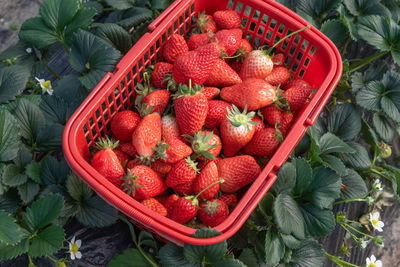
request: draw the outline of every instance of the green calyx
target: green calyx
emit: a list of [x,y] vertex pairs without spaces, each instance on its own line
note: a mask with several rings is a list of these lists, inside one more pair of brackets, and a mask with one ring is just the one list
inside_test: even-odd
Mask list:
[[109,139],[109,137],[104,137],[106,138],[99,138],[99,140],[96,144],[96,148],[99,150],[111,149],[115,149],[119,144],[119,143],[118,139],[117,141]]
[[195,29],[198,31],[196,32],[204,33],[204,27],[205,27],[207,22],[209,21],[207,16],[205,15],[205,11],[201,12],[198,12],[198,16],[196,19],[194,16],[193,21],[196,26]]
[[192,82],[190,78],[189,82],[189,86],[188,86],[184,84],[180,84],[178,87],[178,97],[189,96],[193,96],[197,94],[198,92],[202,92],[203,88],[201,85],[195,84],[192,88]]
[[256,125],[259,123],[252,121],[255,115],[254,111],[247,113],[247,104],[245,107],[242,113],[236,106],[232,104],[231,110],[228,106],[227,109],[227,117],[231,123],[234,127],[238,127],[243,126],[250,130],[249,126],[252,125]]
[[283,135],[280,129],[279,128],[280,125],[275,125],[275,131],[276,129],[275,136],[281,143],[284,139]]
[[167,90],[171,91],[172,92],[176,92],[177,90],[178,89],[176,84],[173,78],[172,74],[167,74],[164,79],[163,82],[163,83],[166,82],[167,84]]
[[136,189],[139,188],[144,187],[140,185],[139,185],[137,181],[138,177],[128,169],[127,171],[127,175],[122,178],[123,182],[122,185],[123,189],[127,194],[132,196],[133,198],[135,195]]
[[279,88],[279,84],[276,89],[276,94],[273,100],[275,102],[273,102],[277,109],[278,108],[280,110],[284,110],[290,112],[290,106],[285,97],[282,95],[284,92],[283,90]]
[[188,158],[185,158],[185,160],[190,168],[191,168],[197,173],[199,173],[199,169],[197,167],[197,162],[194,162],[190,157],[186,157]]
[[187,139],[192,145],[191,146],[194,153],[201,156],[206,159],[214,160],[217,158],[213,155],[209,151],[217,146],[217,144],[211,144],[213,145],[206,144],[210,141],[214,134],[212,131],[207,134],[207,132],[205,131],[200,131],[197,133],[193,135],[195,136],[184,135]]
[[153,147],[154,152],[155,150],[154,160],[159,159],[166,160],[166,152],[169,147],[169,144],[166,143],[164,138],[164,140],[162,141],[158,141],[156,147]]
[[219,183],[223,183],[224,181],[224,179],[220,178],[219,180],[210,184],[205,188],[199,192],[196,196],[185,196],[185,199],[191,200],[193,206],[199,206],[199,202],[198,199],[201,194],[211,187]]
[[221,205],[219,204],[217,200],[208,200],[205,205],[204,207],[207,214],[212,215],[216,214],[218,211]]

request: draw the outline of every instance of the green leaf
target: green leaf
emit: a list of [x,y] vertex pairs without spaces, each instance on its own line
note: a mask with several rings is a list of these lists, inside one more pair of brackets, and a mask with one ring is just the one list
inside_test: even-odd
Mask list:
[[[136,249],[132,248],[132,249],[125,250],[123,253],[118,255],[109,262],[108,266],[111,267],[118,267],[122,266],[127,267],[146,267],[150,266],[149,262],[146,259],[139,251],[140,250]],[[147,254],[147,256],[151,257],[151,256]]]
[[390,12],[385,6],[381,5],[379,0],[344,0],[344,4],[351,14],[356,17],[368,15],[373,15],[390,16]]
[[124,54],[127,53],[132,46],[132,40],[130,34],[122,27],[116,24],[110,23],[103,23],[105,24],[100,24],[98,25],[96,34],[107,41],[122,53]]
[[168,8],[168,6],[173,2],[170,0],[151,0],[151,7],[153,10],[157,10],[161,9],[163,10],[167,8]]
[[379,142],[375,132],[374,131],[364,119],[362,119],[362,128],[361,130],[362,134],[362,138],[370,145],[375,149],[378,149],[379,145]]
[[135,7],[136,3],[136,1],[134,0],[105,0],[106,3],[112,7],[116,9],[122,10],[132,8],[130,7]]
[[54,43],[58,42],[58,38],[57,34],[46,25],[40,17],[37,17],[26,20],[22,25],[19,34],[19,38],[24,41],[34,46],[39,49],[43,49]]
[[216,263],[215,262],[215,267],[246,267],[246,265],[240,261],[236,259],[231,258],[229,259],[225,259]]
[[55,253],[63,247],[63,243],[65,238],[65,234],[63,228],[57,225],[53,224],[46,228],[42,231],[37,234],[37,236],[33,237],[30,244],[28,254],[32,257],[41,257],[47,255],[51,255]]
[[315,206],[310,203],[306,203],[301,205],[300,206],[300,210],[302,214],[304,219],[305,229],[306,236],[310,237],[317,236],[322,236],[327,235],[332,232],[335,226],[335,219],[332,210],[321,209]]
[[61,80],[60,79],[54,89],[54,95],[61,98],[66,102],[68,103],[72,103],[77,99],[84,98],[88,95],[88,91],[87,89],[83,87],[78,78],[78,76],[74,75],[65,75],[67,76],[63,76]]
[[371,166],[372,163],[370,159],[367,151],[365,147],[364,148],[361,144],[354,142],[348,142],[347,144],[355,150],[356,150],[356,152],[351,154],[349,153],[338,153],[338,157],[348,166],[353,168],[362,170],[367,169]]
[[41,179],[41,163],[33,161],[32,160],[25,168],[25,174],[29,177],[34,181],[39,184],[43,184],[43,183]]
[[370,15],[368,16],[364,16],[360,18],[357,25],[358,31],[358,35],[364,40],[371,45],[377,48],[382,51],[390,51],[394,60],[396,64],[400,64],[400,45],[399,41],[400,35],[400,26],[394,21],[390,17],[374,15]]
[[400,113],[398,109],[395,104],[388,96],[385,96],[381,98],[381,105],[382,109],[386,114],[388,117],[392,118],[395,122],[399,123],[400,121]]
[[[104,40],[88,32],[79,29],[77,32],[73,34],[71,50],[69,61],[71,65],[76,71],[80,72],[82,76],[79,78],[83,85],[89,89],[93,89],[108,71],[113,71],[121,56],[119,52],[112,47]],[[107,58],[103,56],[107,54]]]
[[25,67],[27,70],[31,69],[37,59],[35,54],[33,53],[28,53],[26,50],[32,46],[22,41],[18,41],[18,43],[14,45],[7,48],[7,49],[0,53],[0,68],[4,66],[4,67],[8,66],[5,62],[9,59],[12,63],[12,65],[16,65]]
[[41,102],[40,107],[47,119],[49,121],[60,124],[65,125],[67,121],[68,110],[69,104],[62,99],[54,95],[48,95],[42,97],[42,101]]
[[295,186],[293,189],[292,194],[295,195],[303,195],[307,190],[312,180],[312,170],[310,164],[303,158],[296,158],[292,161],[295,166],[296,170],[295,178],[296,176],[296,182]]
[[[227,243],[228,242],[224,241],[219,243],[211,245],[203,246],[199,246],[188,244],[184,244],[184,255],[187,260],[191,262],[198,263],[202,263],[204,259],[205,261],[214,263],[218,261],[223,257],[227,250]],[[220,235],[220,232],[214,229],[208,228],[203,228],[196,231],[192,236],[196,238],[208,238]]]
[[383,140],[387,143],[388,143],[392,142],[394,134],[394,130],[391,125],[389,121],[385,116],[378,113],[374,113],[372,123],[377,133],[380,137]]
[[4,211],[0,210],[0,244],[12,245],[16,245],[17,244],[21,241],[22,237],[22,232],[20,227],[16,222],[16,221],[11,215]]
[[3,194],[0,194],[0,209],[8,212],[9,213],[15,213],[19,205],[20,200],[18,195],[15,189],[11,189],[9,190]]
[[324,263],[326,258],[322,247],[317,241],[308,239],[309,240],[303,240],[299,248],[293,251],[289,264],[290,267],[317,267],[321,266],[322,267]]
[[93,18],[96,14],[96,10],[92,8],[83,8],[78,10],[78,11],[71,22],[66,26],[65,33],[65,38],[68,44],[70,44],[72,35],[75,32],[79,29],[87,30],[92,23],[93,22]]
[[39,183],[38,185],[37,183],[30,181],[27,182],[19,186],[18,187],[18,193],[21,198],[22,202],[26,204],[32,201],[34,198],[38,193],[40,189]]
[[115,223],[117,219],[117,210],[111,206],[106,202],[98,196],[94,196],[89,199],[81,202],[77,204],[76,208],[76,212],[75,216],[79,222],[86,226],[93,227],[102,227],[111,225]]
[[41,129],[45,123],[45,118],[41,110],[36,105],[29,101],[25,99],[20,99],[18,106],[15,112],[15,115],[19,122],[20,128],[21,129],[20,133],[26,140],[30,140],[34,141],[40,133]]
[[146,26],[146,22],[150,22],[153,18],[153,13],[151,9],[139,7],[135,7],[127,10],[123,12],[121,18],[118,22],[118,24],[128,30],[132,29],[132,27],[139,29],[142,25]]
[[341,1],[339,0],[300,0],[296,2],[296,12],[308,21],[312,23],[314,26],[319,27],[320,23],[328,14],[332,10],[336,8]]
[[356,151],[350,147],[338,137],[333,134],[329,132],[325,134],[324,134],[319,141],[320,144],[321,154],[327,154],[336,152],[341,153],[353,153]]
[[383,76],[387,71],[388,70],[388,66],[386,62],[382,60],[375,61],[373,65],[372,63],[365,72],[354,72],[351,77],[352,87],[352,91],[355,93],[360,89],[365,87],[369,82],[376,80],[381,80]]
[[259,267],[258,260],[257,262],[257,257],[254,252],[251,248],[245,248],[241,253],[238,259],[246,265],[246,266],[251,267]]
[[89,186],[80,178],[75,174],[73,172],[68,178],[66,184],[67,190],[70,195],[73,199],[77,201],[81,201],[89,199],[93,194],[93,192]]
[[340,19],[334,19],[332,20],[328,20],[323,23],[320,30],[323,33],[334,42],[337,47],[339,47],[343,44],[346,39],[347,33],[347,29]]
[[[41,152],[49,151],[51,150],[55,150],[62,146],[62,142],[63,126],[57,123],[55,123],[47,122],[46,124],[42,125],[42,126],[36,139],[36,144],[37,146],[35,150]],[[52,129],[49,132],[48,129]]]
[[292,235],[288,235],[281,233],[280,234],[280,235],[282,239],[285,246],[291,249],[295,249],[299,247],[301,242],[301,240],[299,240],[293,236]]
[[263,198],[259,203],[258,206],[261,212],[266,216],[271,215],[272,213],[272,204],[273,206],[274,197],[272,193],[268,192],[267,192]]
[[350,103],[344,103],[346,104],[336,105],[332,110],[328,118],[327,127],[328,131],[331,132],[344,141],[352,140],[360,133],[361,127],[360,112],[356,109],[354,105]]
[[161,265],[165,267],[192,267],[199,266],[199,264],[191,263],[187,261],[184,257],[183,251],[184,249],[183,248],[178,246],[171,242],[169,242],[160,249],[159,254],[159,260]]
[[358,197],[365,194],[368,190],[364,181],[360,175],[355,171],[352,169],[348,169],[348,173],[346,176],[342,176],[341,178],[342,180],[342,184],[345,185],[345,189],[341,189],[340,196],[341,199],[348,199]]
[[248,231],[248,241],[253,247],[254,245],[254,250],[257,256],[258,260],[259,261],[264,262],[265,260],[265,241],[266,231]]
[[54,30],[62,30],[65,26],[67,24],[71,21],[78,9],[78,2],[73,0],[46,0],[40,7],[39,12],[43,20],[48,26],[50,28]]
[[53,184],[63,184],[70,172],[68,165],[65,160],[58,162],[57,159],[52,156],[48,156],[43,160],[42,164],[41,173],[41,177],[44,183],[44,184],[48,185]]
[[270,228],[267,232],[265,242],[265,260],[268,266],[269,265],[275,266],[283,258],[285,251],[285,246],[282,240],[278,234],[278,233],[273,230]]
[[13,164],[10,164],[6,166],[3,172],[2,181],[5,185],[12,186],[17,186],[22,184],[26,182],[28,178],[24,173],[23,175],[21,168]]
[[0,103],[5,103],[11,100],[15,99],[16,96],[21,94],[23,90],[24,90],[30,74],[27,68],[20,66],[12,66],[5,68],[0,68]]
[[21,228],[22,236],[22,240],[17,244],[13,246],[8,245],[0,242],[0,260],[3,260],[12,259],[27,252],[29,247],[29,233],[25,230]]
[[290,163],[286,163],[279,169],[278,176],[278,177],[275,183],[273,184],[272,189],[275,193],[278,193],[286,191],[290,191],[294,186],[296,182],[295,178],[296,176],[296,171],[295,167],[292,163],[288,162]]
[[26,146],[22,145],[19,150],[17,154],[17,157],[13,160],[14,162],[19,168],[24,169],[28,164],[32,162],[32,154]]
[[374,111],[378,111],[380,108],[380,99],[385,89],[383,83],[377,81],[373,81],[369,83],[368,83],[366,87],[358,91],[356,95],[356,100],[357,104],[366,109]]
[[305,234],[304,229],[303,219],[297,203],[290,196],[285,193],[280,193],[277,197],[273,205],[273,216],[278,228],[282,232],[286,234],[292,234],[299,239],[303,239]]
[[35,231],[53,222],[58,216],[63,208],[64,202],[63,198],[59,195],[54,194],[50,194],[32,203],[27,209],[24,215],[24,219],[28,227],[33,231]]
[[322,209],[328,208],[332,205],[333,201],[339,197],[341,186],[341,180],[339,176],[333,171],[324,167],[316,167],[313,172],[313,180],[309,188],[310,195],[308,196],[311,202],[316,206]]
[[327,167],[335,171],[338,175],[342,176],[347,174],[347,171],[345,166],[343,162],[337,157],[332,155],[327,154],[325,155],[321,155],[323,162],[322,164],[326,167]]

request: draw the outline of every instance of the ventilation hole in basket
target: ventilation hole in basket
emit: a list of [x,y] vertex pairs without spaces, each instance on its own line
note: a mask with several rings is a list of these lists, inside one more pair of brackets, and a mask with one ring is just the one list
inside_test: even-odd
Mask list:
[[282,39],[280,37],[276,35],[275,37],[274,44],[278,42],[280,41],[278,40]]
[[266,37],[267,40],[270,41],[272,37],[273,33],[270,31],[268,31]]
[[311,56],[315,53],[315,49],[316,50],[314,46],[312,46],[309,52],[309,56],[310,54]]
[[290,65],[291,59],[290,57],[286,57],[285,61],[285,65],[288,66]]
[[260,25],[259,26],[257,33],[258,35],[262,36],[264,32],[265,28],[264,26]]
[[310,43],[306,40],[303,40],[302,47],[302,49],[306,50],[309,44]]
[[301,36],[300,35],[296,35],[294,41],[295,44],[298,44],[301,38]]
[[307,57],[306,60],[304,62],[304,66],[307,67],[309,65],[310,61],[309,57],[308,59]]
[[228,9],[232,9],[234,4],[234,0],[230,0],[228,4]]
[[300,51],[297,56],[298,57],[296,57],[298,61],[302,61],[301,60],[303,57],[303,53]]
[[262,19],[262,21],[265,25],[267,22],[269,17],[267,16],[269,15],[263,14]]
[[287,51],[286,50],[289,44],[288,41],[284,40],[282,45],[281,48],[283,51]]
[[172,34],[172,28],[170,28],[172,27],[168,28],[167,32],[167,36],[171,36]]
[[294,46],[293,45],[290,49],[289,54],[290,56],[294,56],[293,55],[295,51],[296,50]]
[[253,32],[255,31],[256,23],[255,22],[251,22],[250,25],[249,30]]
[[145,53],[143,59],[144,57],[144,62],[148,62],[146,61],[150,58],[148,58],[148,54],[146,53]]
[[175,33],[175,30],[179,29],[178,28],[178,23],[176,20],[173,24],[174,29],[173,27],[174,31]]
[[255,10],[254,12],[253,19],[257,20],[257,22],[260,17],[260,11],[259,10]]
[[244,29],[246,27],[248,20],[247,18],[243,17],[241,23],[241,25]]
[[295,72],[297,71],[298,67],[298,63],[295,62],[292,67],[292,71]]
[[252,40],[253,35],[251,33],[247,33],[246,36],[247,41],[248,40]]
[[280,24],[279,27],[278,32],[282,34],[285,28],[286,27],[282,24]]
[[261,41],[259,37],[256,37],[254,41],[254,45],[257,47],[259,47],[261,42]]
[[302,68],[299,73],[299,76],[302,77],[304,76],[305,72],[304,68],[303,70]]
[[277,24],[277,21],[274,19],[272,19],[270,24],[270,28],[272,29],[276,29],[275,28]]
[[243,4],[240,2],[238,2],[236,7],[236,11],[241,12],[243,8]]
[[244,14],[248,16],[250,16],[252,8],[250,6],[246,6]]

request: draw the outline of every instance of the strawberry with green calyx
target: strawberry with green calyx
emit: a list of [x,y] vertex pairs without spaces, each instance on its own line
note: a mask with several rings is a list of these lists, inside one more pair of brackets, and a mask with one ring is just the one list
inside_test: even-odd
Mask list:
[[178,95],[175,99],[174,103],[174,107],[176,116],[176,120],[178,124],[179,128],[181,134],[185,134],[190,135],[199,131],[200,131],[204,124],[205,120],[207,116],[208,108],[208,102],[206,98],[202,93],[202,87],[196,83],[193,88],[189,79],[189,86],[184,85],[180,85],[178,89]]
[[269,126],[273,127],[277,126],[280,131],[281,131],[283,135],[285,135],[290,126],[293,119],[293,113],[290,112],[286,110],[282,109],[279,108],[279,105],[270,105],[261,109],[260,111],[262,115],[268,124]]
[[170,38],[165,42],[163,49],[163,55],[165,60],[170,63],[174,63],[177,58],[181,55],[184,54],[189,51],[187,44],[183,36],[182,36],[178,34],[172,34]]
[[157,88],[164,89],[166,89],[169,83],[165,81],[166,76],[169,74],[171,75],[173,66],[172,64],[164,62],[159,62],[154,65],[154,69],[152,72],[151,77],[151,81],[153,85]]
[[165,182],[167,186],[172,188],[174,189],[178,186],[184,184],[191,184],[194,180],[196,177],[198,172],[199,172],[197,168],[197,163],[196,163],[188,157],[184,159],[183,159],[172,165],[171,171],[169,172]]
[[266,128],[265,124],[264,123],[261,118],[256,115],[255,115],[252,120],[252,121],[258,123],[255,126],[255,133],[261,130]]
[[169,101],[170,93],[169,91],[165,89],[160,89],[162,90],[157,90],[150,93],[143,98],[140,105],[138,105],[139,112],[140,112],[142,116],[144,116],[150,113],[158,112],[161,116],[163,114],[167,106]]
[[211,100],[218,96],[220,93],[220,89],[216,87],[209,87],[205,86],[202,92],[205,96],[206,96],[207,100]]
[[273,128],[270,127],[256,133],[252,139],[244,149],[244,153],[255,156],[272,156],[275,152],[279,146],[283,139],[282,132],[277,128],[279,127]]
[[251,112],[247,113],[247,105],[241,113],[238,108],[233,104],[232,107],[227,109],[228,113],[226,117],[222,122],[220,126],[221,136],[223,144],[223,154],[228,157],[235,155],[239,150],[250,142],[253,137],[255,130],[255,125],[258,123],[253,121],[252,120],[256,112]]
[[219,155],[222,148],[221,141],[219,137],[211,131],[202,131],[197,132],[194,136],[185,135],[188,141],[191,145],[193,152],[198,155],[200,160],[205,159],[215,160],[218,155]]
[[126,169],[127,164],[130,160],[130,159],[129,155],[122,151],[117,149],[115,149],[113,150],[116,155],[118,158],[123,168]]
[[224,30],[220,30],[211,38],[211,42],[218,44],[220,48],[221,52],[220,54],[224,57],[229,57],[233,56],[239,47],[241,42],[243,33],[241,29],[228,29]]
[[130,141],[132,137],[132,134],[134,130],[140,121],[140,117],[139,114],[130,110],[125,110],[117,113],[112,119],[110,125],[111,131],[114,137],[121,141]]
[[126,169],[131,169],[135,167],[136,166],[142,165],[142,164],[138,158],[134,158],[136,159],[129,160],[126,165]]
[[[214,161],[211,161],[202,169],[200,173],[196,178],[193,183],[193,190],[195,194],[198,194],[200,199],[211,199],[215,197],[219,190],[220,186],[220,184],[215,182],[219,181],[217,165]],[[209,187],[210,184],[214,184],[213,186]],[[204,188],[208,188],[207,190],[203,190]],[[199,194],[199,192],[203,192],[201,193]]]
[[198,169],[201,170],[210,162],[212,161],[216,163],[216,165],[218,161],[222,159],[220,156],[217,156],[215,160],[211,160],[207,159],[205,161],[203,160],[199,160],[198,163]]
[[169,114],[168,115],[164,115],[161,119],[162,136],[165,140],[174,139],[182,139],[181,135],[179,131],[179,127],[174,116],[173,116]]
[[113,150],[118,146],[118,141],[114,142],[108,138],[100,138],[96,145],[99,151],[94,155],[91,163],[92,167],[96,170],[112,183],[119,188],[122,182],[121,179],[124,175],[124,169],[119,160],[117,156]]
[[227,108],[231,106],[231,104],[225,101],[221,100],[209,100],[208,103],[208,110],[204,126],[208,129],[212,129],[218,127],[227,115]]
[[272,61],[274,65],[274,67],[280,66],[284,66],[286,56],[282,53],[276,53],[278,54],[274,54],[273,58],[272,56]]
[[208,200],[200,204],[199,210],[198,213],[198,217],[205,226],[214,227],[220,224],[228,217],[229,213],[228,205],[224,202],[219,199],[211,199],[213,200]]
[[241,18],[239,14],[234,10],[218,10],[220,11],[216,11],[213,15],[214,20],[217,26],[222,29],[230,29],[239,28],[241,23]]
[[140,112],[140,105],[143,101],[143,100],[147,95],[156,90],[158,89],[154,87],[153,87],[150,82],[150,75],[146,72],[144,72],[143,77],[143,83],[139,83],[136,88],[135,91],[136,92],[135,105],[138,111]]
[[191,155],[192,153],[192,149],[182,141],[179,139],[168,139],[170,140],[166,140],[160,141],[158,142],[156,147],[152,148],[156,151],[155,157],[156,159],[160,159],[165,162],[171,164],[173,164],[186,157]]
[[295,112],[295,111],[299,111],[304,105],[307,101],[311,95],[313,93],[314,89],[310,87],[298,86],[293,86],[283,91],[282,96],[290,106],[290,111]]
[[146,166],[140,165],[130,169],[129,168],[127,175],[122,179],[123,181],[122,186],[127,194],[138,200],[146,199],[154,197],[160,194],[165,191],[167,187],[164,182],[162,177],[158,173]]
[[223,180],[219,180],[214,183],[210,184],[209,186],[205,188],[195,196],[189,196],[181,197],[175,201],[171,209],[171,213],[169,215],[170,218],[175,221],[182,224],[187,222],[194,218],[197,214],[199,203],[198,199],[199,195],[200,195],[210,187],[214,186],[215,184],[223,182]]
[[172,211],[173,207],[175,203],[180,197],[176,194],[172,194],[165,200],[164,205],[167,210],[168,216],[169,218]]
[[157,199],[153,198],[149,198],[149,199],[142,200],[141,203],[143,205],[149,209],[158,213],[163,216],[167,216],[167,210]]
[[293,79],[293,80],[287,83],[283,89],[286,90],[292,87],[298,86],[303,87],[311,88],[310,84],[309,84],[305,81],[301,79],[297,78],[298,79]]
[[216,24],[212,16],[205,14],[205,11],[201,12],[203,13],[198,12],[198,16],[193,18],[193,28],[194,32],[199,33],[205,33],[210,32],[215,33],[218,29]]
[[223,60],[221,59],[217,59],[213,68],[204,84],[205,85],[209,86],[222,87],[230,86],[241,83],[242,81],[238,74]]
[[278,45],[288,38],[306,29],[310,28],[310,26],[306,26],[308,27],[303,28],[288,35],[281,39],[266,51],[260,50],[254,50],[250,52],[243,62],[242,67],[240,72],[240,76],[243,80],[253,78],[263,79],[268,76],[271,72],[273,68],[274,64],[270,55],[273,49]]

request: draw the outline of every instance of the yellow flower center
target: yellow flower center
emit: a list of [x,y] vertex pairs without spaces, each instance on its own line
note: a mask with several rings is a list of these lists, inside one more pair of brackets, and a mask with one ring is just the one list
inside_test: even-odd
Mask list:
[[370,263],[368,267],[376,267],[378,266],[374,263]]
[[42,83],[42,84],[45,89],[46,87],[46,90],[50,90],[51,83],[50,80],[48,80]]
[[73,252],[71,253],[76,254],[78,252],[79,248],[75,243],[73,243],[71,244],[71,248],[70,252]]
[[[378,220],[376,219],[372,219],[371,221],[373,225],[373,226],[377,226],[378,222]],[[374,266],[376,267],[375,263]]]

